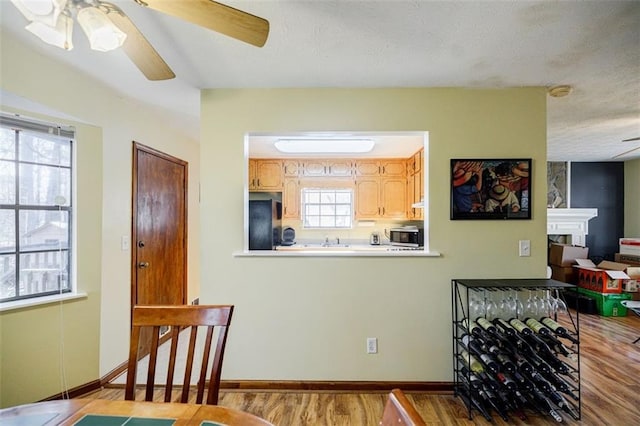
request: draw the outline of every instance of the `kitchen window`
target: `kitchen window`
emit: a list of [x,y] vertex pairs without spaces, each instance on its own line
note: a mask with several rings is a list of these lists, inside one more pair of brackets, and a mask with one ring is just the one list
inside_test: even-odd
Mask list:
[[74,131],[53,125],[25,120],[7,115],[0,115],[0,302],[5,302],[71,292],[71,288],[72,212],[72,159]]
[[353,215],[353,191],[350,189],[335,189],[303,188],[301,191],[301,208],[304,228],[351,228]]

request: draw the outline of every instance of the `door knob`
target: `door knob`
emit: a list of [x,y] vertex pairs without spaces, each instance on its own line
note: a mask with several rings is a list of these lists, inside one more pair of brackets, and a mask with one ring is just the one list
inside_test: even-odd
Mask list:
[[145,245],[145,244],[141,239],[137,244],[139,248],[143,248]]
[[149,266],[149,262],[140,262],[138,265],[139,268],[142,269],[147,268]]

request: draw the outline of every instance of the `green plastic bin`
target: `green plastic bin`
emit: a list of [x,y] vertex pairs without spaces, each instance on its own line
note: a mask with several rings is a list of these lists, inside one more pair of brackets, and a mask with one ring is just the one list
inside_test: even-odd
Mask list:
[[596,300],[596,304],[598,312],[601,316],[610,317],[621,317],[627,315],[627,308],[621,304],[621,301],[633,299],[630,293],[601,293],[582,288],[578,288],[578,291],[583,294]]

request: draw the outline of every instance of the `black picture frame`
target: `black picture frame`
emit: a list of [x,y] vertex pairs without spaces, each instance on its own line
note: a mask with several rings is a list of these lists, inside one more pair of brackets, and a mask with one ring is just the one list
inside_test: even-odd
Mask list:
[[531,219],[532,196],[531,179],[532,162],[531,158],[525,158],[473,159],[450,159],[450,184],[451,192],[450,215],[451,220],[524,220]]

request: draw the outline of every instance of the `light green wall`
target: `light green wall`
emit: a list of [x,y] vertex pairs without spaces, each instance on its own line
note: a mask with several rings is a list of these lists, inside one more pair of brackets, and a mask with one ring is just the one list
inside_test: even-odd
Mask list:
[[[87,293],[87,298],[0,313],[2,336],[1,346],[2,360],[0,374],[1,406],[9,406],[40,399],[61,392],[65,385],[87,383],[96,379],[99,362],[100,298],[100,271],[101,245],[95,243],[101,241],[102,203],[102,188],[100,184],[102,173],[102,136],[101,129],[68,120],[65,124],[76,126],[77,141],[75,153],[76,159],[76,193],[77,231],[76,240],[78,257],[77,280],[83,292]],[[25,112],[3,107],[6,112]]]
[[[126,360],[128,355],[130,292],[130,250],[121,250],[120,238],[131,233],[132,141],[137,141],[189,162],[189,186],[188,217],[189,227],[188,294],[189,300],[199,294],[200,278],[199,252],[200,240],[198,192],[200,168],[198,143],[178,126],[170,114],[136,101],[61,63],[53,61],[27,48],[18,40],[3,32],[0,36],[0,82],[2,90],[23,99],[25,115],[55,122],[70,123],[77,127],[78,163],[78,288],[88,293],[88,297],[77,301],[0,313],[0,382],[0,407],[35,401],[62,392],[59,346],[64,345],[64,365],[66,387],[73,388],[100,378]],[[0,110],[11,110],[3,97],[0,101]]]
[[624,235],[628,237],[640,237],[640,159],[632,161],[628,161],[624,163],[625,183],[625,212]]
[[[546,268],[546,101],[544,88],[493,89],[410,89],[286,89],[206,90],[202,92],[201,163],[209,165],[201,169],[202,245],[203,256],[201,302],[236,304],[223,373],[225,379],[294,380],[398,380],[451,381],[451,278],[545,277]],[[243,142],[246,132],[350,131],[429,131],[428,173],[430,233],[431,249],[442,253],[438,258],[266,258],[234,257],[232,253],[243,249],[243,222],[245,165]],[[532,158],[533,219],[522,221],[449,221],[449,159],[470,158]],[[519,239],[531,240],[532,257],[517,257]],[[365,337],[379,338],[379,354],[366,355]]]

